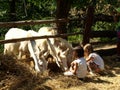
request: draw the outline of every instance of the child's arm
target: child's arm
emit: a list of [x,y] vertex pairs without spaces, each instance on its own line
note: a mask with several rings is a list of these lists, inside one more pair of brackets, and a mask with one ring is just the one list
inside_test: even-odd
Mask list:
[[87,63],[89,61],[93,61],[94,59],[94,57],[89,57],[86,59]]
[[78,64],[76,62],[72,62],[74,63],[71,63],[71,70],[70,71],[75,74],[76,74],[77,68],[78,68]]

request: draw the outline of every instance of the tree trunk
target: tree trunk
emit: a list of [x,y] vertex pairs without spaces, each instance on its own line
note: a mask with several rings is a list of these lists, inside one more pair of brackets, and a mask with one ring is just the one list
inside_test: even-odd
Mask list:
[[89,43],[90,39],[91,28],[93,23],[94,15],[94,7],[93,6],[89,6],[87,12],[87,16],[85,22],[85,29],[83,33],[83,46],[88,43]]
[[17,0],[9,0],[9,20],[12,21],[16,21],[16,15],[15,2]]
[[[119,32],[120,34],[120,26],[118,26],[116,31],[117,37],[117,49],[116,47],[117,53],[117,55],[120,59],[120,40],[119,36],[120,38]],[[113,14],[114,21],[116,24],[119,23],[119,19],[120,13],[115,13],[117,14]]]
[[[71,0],[57,0],[57,8],[56,19],[60,19],[65,18],[66,20],[68,16],[71,3]],[[58,22],[60,23],[56,23],[58,30],[59,35],[60,34],[67,33],[67,29],[66,28],[67,22]]]

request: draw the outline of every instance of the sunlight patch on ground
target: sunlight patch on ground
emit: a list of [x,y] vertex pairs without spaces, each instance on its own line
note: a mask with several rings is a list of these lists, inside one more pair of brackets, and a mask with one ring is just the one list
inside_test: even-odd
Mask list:
[[107,45],[99,45],[101,46],[97,45],[95,46],[94,50],[96,50],[107,49],[116,48],[116,47],[115,43],[114,45],[110,45],[106,44]]

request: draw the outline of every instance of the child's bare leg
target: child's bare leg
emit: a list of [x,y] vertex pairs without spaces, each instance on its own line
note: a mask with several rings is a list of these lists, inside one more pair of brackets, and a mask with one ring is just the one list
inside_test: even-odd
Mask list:
[[90,66],[90,62],[87,62],[87,66],[90,74],[93,75],[94,75],[93,71]]

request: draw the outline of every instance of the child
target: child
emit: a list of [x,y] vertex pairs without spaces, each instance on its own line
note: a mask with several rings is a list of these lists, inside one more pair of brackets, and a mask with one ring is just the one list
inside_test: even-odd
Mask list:
[[100,55],[96,54],[98,53],[93,52],[93,48],[91,44],[86,44],[84,47],[84,54],[87,62],[88,70],[92,76],[93,75],[95,74],[92,72],[99,73],[103,70],[104,70],[104,62],[102,58],[101,59]]
[[86,75],[87,73],[87,69],[86,60],[84,58],[84,51],[82,47],[78,46],[74,48],[73,52],[73,56],[74,60],[71,64],[69,71],[64,72],[64,75],[69,76],[74,75],[78,77],[79,79],[83,79]]

